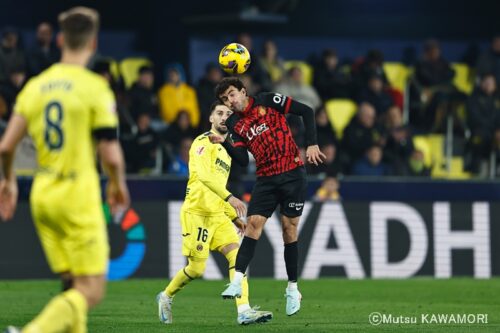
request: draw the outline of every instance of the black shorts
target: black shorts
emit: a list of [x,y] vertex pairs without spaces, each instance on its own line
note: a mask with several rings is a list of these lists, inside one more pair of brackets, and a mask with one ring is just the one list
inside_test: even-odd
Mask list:
[[253,189],[247,215],[260,215],[269,218],[275,210],[278,204],[280,205],[280,213],[288,217],[294,217],[301,216],[304,204],[307,186],[306,172],[304,166],[299,167],[278,175],[258,177]]

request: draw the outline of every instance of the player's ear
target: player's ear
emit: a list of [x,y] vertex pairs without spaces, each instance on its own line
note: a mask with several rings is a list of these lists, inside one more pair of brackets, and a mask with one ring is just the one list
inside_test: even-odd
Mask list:
[[56,43],[58,47],[58,48],[62,49],[64,45],[64,37],[62,33],[60,32],[58,32],[56,38]]
[[244,86],[241,90],[242,93],[246,96],[247,96],[247,92],[245,87]]
[[92,38],[91,38],[90,42],[90,46],[92,50],[93,51],[97,50],[97,42],[98,44],[97,39],[98,37],[96,36]]

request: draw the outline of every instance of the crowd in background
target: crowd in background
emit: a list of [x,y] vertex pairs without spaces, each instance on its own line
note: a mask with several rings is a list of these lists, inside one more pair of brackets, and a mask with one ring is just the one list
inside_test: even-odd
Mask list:
[[[496,84],[500,79],[500,36],[493,38],[490,49],[467,60],[474,71],[474,89],[470,95],[458,90],[453,83],[454,73],[450,63],[443,57],[437,40],[424,41],[421,55],[410,64],[414,70],[407,90],[403,91],[391,86],[384,71],[384,54],[378,50],[371,50],[348,63],[342,62],[340,50],[326,48],[307,61],[313,69],[311,84],[305,82],[301,66],[285,67],[285,59],[281,58],[278,45],[271,39],[264,42],[261,54],[255,54],[250,34],[240,34],[236,40],[250,50],[252,61],[249,71],[240,77],[251,95],[264,91],[275,91],[289,96],[315,109],[319,147],[327,156],[325,164],[317,167],[308,167],[309,174],[319,174],[326,177],[324,190],[316,196],[336,197],[336,175],[382,176],[389,175],[430,177],[430,168],[424,162],[424,153],[413,146],[413,135],[444,132],[447,117],[451,115],[455,118],[453,134],[466,140],[464,155],[467,169],[474,174],[480,174],[480,161],[486,159],[491,152],[500,149],[500,96]],[[137,81],[127,88],[112,72],[110,61],[96,57],[89,67],[107,79],[116,95],[120,124],[120,139],[124,149],[129,173],[146,173],[188,175],[189,148],[194,138],[209,129],[209,107],[214,99],[214,88],[224,75],[216,63],[207,64],[204,77],[192,84],[188,83],[185,69],[179,64],[173,64],[167,68],[164,82],[158,82],[151,65],[142,66],[138,72]],[[17,94],[29,77],[36,75],[59,59],[59,51],[55,44],[53,30],[50,24],[42,23],[37,27],[36,44],[29,47],[21,47],[18,32],[12,28],[4,29],[1,34],[0,61],[0,114],[3,126],[9,118]],[[357,112],[340,136],[335,133],[325,107],[325,102],[336,98],[349,99],[356,102]],[[290,115],[288,119],[297,142],[304,154],[304,128],[300,118]],[[252,171],[233,166],[239,170],[232,172],[231,182],[237,184],[241,175]],[[409,120],[405,121],[402,110],[405,97],[409,102]]]

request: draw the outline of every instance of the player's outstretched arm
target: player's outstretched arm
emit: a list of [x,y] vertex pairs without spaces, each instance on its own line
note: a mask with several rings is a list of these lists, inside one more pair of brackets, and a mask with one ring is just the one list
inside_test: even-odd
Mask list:
[[113,214],[119,214],[125,211],[130,206],[130,198],[125,178],[125,165],[122,151],[117,139],[109,140],[104,139],[99,141],[97,147],[98,154],[104,169],[109,178],[106,191],[106,195],[107,201]]
[[233,160],[237,162],[240,166],[246,167],[249,163],[248,150],[244,147],[237,147],[232,145],[228,138],[229,136],[225,139],[221,136],[216,134],[210,134],[209,139],[211,143],[220,143],[225,149]]
[[247,209],[244,203],[240,200],[232,195],[227,199],[227,201],[236,211],[238,215],[238,217],[245,217],[247,212]]
[[317,139],[316,126],[314,116],[314,111],[308,106],[302,103],[292,100],[290,106],[290,113],[298,115],[302,117],[304,122],[305,130],[305,137],[307,149],[306,152],[306,156],[308,163],[317,165],[323,162],[326,157],[326,155],[320,151],[319,147],[317,144]]
[[310,145],[309,147],[308,145],[306,152],[306,156],[308,163],[315,164],[316,166],[320,163],[322,163],[326,159],[326,155],[320,151],[319,146],[317,145]]
[[13,163],[16,147],[26,133],[27,125],[26,119],[22,116],[14,112],[10,120],[5,133],[0,143],[1,174],[0,187],[0,218],[5,221],[11,219],[15,211],[18,194],[17,182],[13,168]]

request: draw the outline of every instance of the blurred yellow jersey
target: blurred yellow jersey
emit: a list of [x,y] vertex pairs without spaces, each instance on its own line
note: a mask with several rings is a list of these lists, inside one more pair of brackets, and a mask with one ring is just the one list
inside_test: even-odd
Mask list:
[[231,194],[226,188],[231,166],[231,158],[221,144],[215,144],[211,143],[208,137],[210,131],[199,136],[194,140],[189,153],[189,177],[183,209],[192,213],[205,216],[212,216],[227,215],[232,221],[236,218],[237,214],[233,207],[225,201]]
[[105,80],[99,76],[82,67],[66,64],[55,64],[38,76],[31,79],[17,97],[14,112],[26,119],[28,130],[35,144],[39,167],[31,189],[31,206],[34,222],[50,267],[54,273],[69,272],[75,276],[104,274],[108,266],[109,248],[102,204],[99,176],[97,171],[93,130],[117,127],[114,96]]
[[[100,76],[80,66],[67,64],[55,64],[39,75],[31,79],[20,93],[16,101],[14,112],[22,116],[27,120],[29,133],[35,144],[39,169],[35,178],[35,189],[41,192],[48,190],[56,183],[66,179],[89,182],[86,190],[99,191],[99,181],[96,165],[93,131],[100,128],[115,128],[117,124],[117,119],[114,96],[107,82]],[[79,193],[83,196],[91,193]]]

